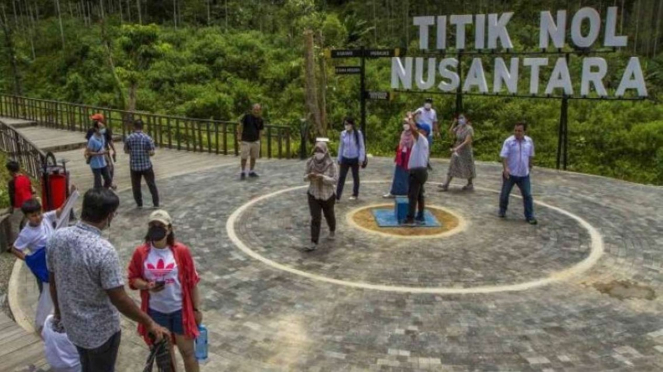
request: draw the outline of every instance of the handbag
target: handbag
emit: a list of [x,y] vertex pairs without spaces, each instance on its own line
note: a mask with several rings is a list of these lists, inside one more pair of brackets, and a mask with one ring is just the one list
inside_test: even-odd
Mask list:
[[158,343],[152,345],[146,363],[144,367],[143,372],[152,372],[156,361],[157,371],[160,372],[172,372],[175,370],[172,362],[172,358],[170,350],[170,343],[169,338],[165,337]]

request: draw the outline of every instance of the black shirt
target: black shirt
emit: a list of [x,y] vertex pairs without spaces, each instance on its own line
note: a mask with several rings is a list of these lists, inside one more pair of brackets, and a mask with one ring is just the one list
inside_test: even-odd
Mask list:
[[245,115],[242,119],[242,126],[243,128],[241,138],[242,142],[254,142],[260,140],[260,131],[264,129],[264,123],[262,117],[257,117],[250,113]]
[[[112,132],[110,128],[106,127],[106,132],[104,136],[106,149],[110,149],[110,143],[113,141],[113,137]],[[87,132],[85,137],[89,142],[89,140],[94,134],[94,128],[90,128]]]

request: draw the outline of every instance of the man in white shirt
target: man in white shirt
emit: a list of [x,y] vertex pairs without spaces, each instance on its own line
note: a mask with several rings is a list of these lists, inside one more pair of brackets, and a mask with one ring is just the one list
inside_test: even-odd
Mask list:
[[432,108],[433,99],[427,97],[423,106],[417,109],[414,113],[414,117],[417,124],[426,124],[433,130],[428,132],[427,137],[429,144],[429,148],[431,148],[433,141],[433,135],[439,136],[438,116],[437,115],[436,110]]
[[503,164],[503,182],[500,199],[499,217],[504,218],[508,207],[509,195],[514,185],[517,185],[521,192],[524,204],[525,217],[528,223],[535,225],[538,223],[534,216],[533,207],[533,201],[531,193],[530,172],[533,165],[532,161],[534,156],[534,144],[531,138],[525,135],[527,127],[525,123],[516,123],[514,130],[514,135],[506,139],[504,143],[500,154]]
[[[408,215],[404,224],[407,226],[421,225],[425,224],[424,213],[425,205],[424,186],[428,177],[429,145],[427,137],[428,133],[425,126],[415,124],[412,114],[408,113],[408,120],[410,125],[410,129],[415,139],[408,164],[409,174],[409,189],[408,193],[409,203]],[[415,209],[417,214],[415,219]]]

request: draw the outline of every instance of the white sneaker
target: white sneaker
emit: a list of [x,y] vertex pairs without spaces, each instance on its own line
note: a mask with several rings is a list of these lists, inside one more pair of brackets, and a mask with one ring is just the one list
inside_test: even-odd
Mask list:
[[395,198],[395,195],[394,195],[390,193],[386,193],[388,194],[384,194],[383,197],[384,198],[388,199],[389,198]]
[[330,231],[328,236],[327,239],[330,240],[335,240],[335,233],[334,231]]
[[318,245],[317,243],[313,243],[313,241],[310,245],[304,248],[306,252],[311,252],[316,250]]
[[358,197],[354,196],[352,196],[348,199],[352,201],[357,200]]

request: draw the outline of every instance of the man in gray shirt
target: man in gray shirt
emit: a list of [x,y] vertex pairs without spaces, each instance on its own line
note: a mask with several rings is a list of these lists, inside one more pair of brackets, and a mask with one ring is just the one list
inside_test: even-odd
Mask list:
[[109,226],[119,205],[119,198],[110,190],[101,188],[88,190],[84,197],[81,220],[76,226],[65,228],[54,232],[47,247],[47,263],[49,271],[50,289],[55,311],[54,317],[61,320],[69,338],[78,350],[83,372],[114,372],[121,336],[119,311],[132,320],[144,325],[157,341],[169,336],[168,330],[158,325],[146,314],[139,309],[134,302],[125,292],[122,270],[117,252],[111,243],[101,236],[101,231]]

